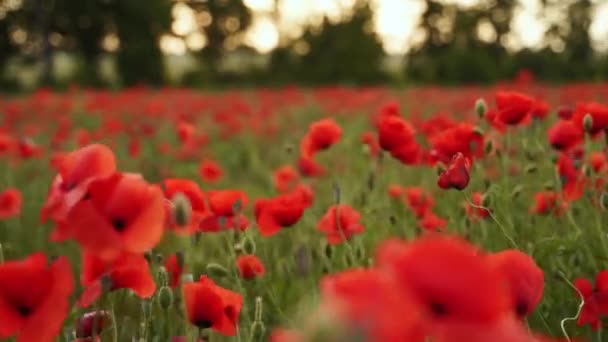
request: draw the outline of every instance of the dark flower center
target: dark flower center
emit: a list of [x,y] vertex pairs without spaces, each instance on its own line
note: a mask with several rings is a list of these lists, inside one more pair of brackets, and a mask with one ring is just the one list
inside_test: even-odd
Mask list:
[[124,220],[120,218],[115,218],[111,220],[113,228],[117,231],[119,232],[123,232],[127,225],[125,221],[126,220]]
[[18,305],[16,309],[17,309],[17,311],[21,316],[25,317],[29,316],[32,312],[32,309],[24,305]]
[[196,326],[201,329],[206,329],[211,327],[212,326],[212,322],[207,320],[199,320],[194,323],[195,325]]
[[518,317],[523,317],[527,315],[528,311],[528,306],[526,302],[522,301],[518,301],[516,304],[515,310]]
[[447,315],[447,309],[445,305],[441,303],[434,302],[429,306],[431,306],[431,310],[434,315],[438,317],[443,317]]

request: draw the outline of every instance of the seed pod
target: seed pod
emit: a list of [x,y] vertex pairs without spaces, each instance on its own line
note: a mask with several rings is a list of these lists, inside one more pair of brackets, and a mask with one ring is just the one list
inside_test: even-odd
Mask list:
[[482,98],[480,98],[476,100],[475,105],[475,111],[479,118],[482,119],[484,118],[487,112],[487,105],[484,99]]
[[178,193],[173,196],[172,201],[173,206],[172,209],[172,216],[173,222],[179,226],[184,226],[189,224],[191,220],[192,216],[192,207],[190,201],[187,196],[182,193]]
[[600,200],[601,206],[604,210],[608,210],[608,194],[607,192],[603,192],[601,195]]

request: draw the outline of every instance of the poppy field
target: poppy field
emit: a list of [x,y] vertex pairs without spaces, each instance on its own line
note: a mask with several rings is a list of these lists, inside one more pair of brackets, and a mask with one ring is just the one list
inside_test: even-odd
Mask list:
[[115,92],[74,88],[62,94],[43,89],[29,95],[0,98],[0,341],[23,342],[70,341],[260,341],[283,342],[320,341],[410,341],[461,342],[605,341],[602,322],[608,314],[608,232],[604,221],[608,208],[608,86],[603,84],[545,85],[523,80],[486,87],[421,87],[405,89],[331,87],[314,89],[287,88],[213,92],[178,89],[133,88]]

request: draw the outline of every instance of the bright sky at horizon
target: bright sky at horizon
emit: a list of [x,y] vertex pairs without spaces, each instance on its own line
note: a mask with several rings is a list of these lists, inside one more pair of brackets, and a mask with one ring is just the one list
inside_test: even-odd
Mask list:
[[[275,9],[275,0],[243,0],[246,5],[254,11],[253,24],[245,35],[245,42],[265,54],[280,44],[282,38],[296,38],[301,35],[304,25],[318,23],[325,15],[331,20],[337,20],[353,6],[356,0],[276,0],[278,16],[272,16]],[[374,11],[373,29],[381,39],[385,50],[388,54],[399,55],[407,52],[417,38],[417,29],[420,16],[425,10],[424,0],[370,0]],[[541,14],[541,0],[518,0],[512,25],[514,34],[508,42],[508,46],[515,49],[522,47],[535,47],[542,46],[544,33],[550,21],[564,20],[565,10],[558,10]],[[608,50],[608,21],[598,19],[608,17],[608,0],[592,0],[595,5],[594,16],[590,31],[595,47],[600,50]],[[186,46],[203,48],[205,43],[203,34],[194,32],[181,42],[167,38],[164,50],[179,54],[179,51],[185,51]],[[193,12],[189,14],[186,6],[174,9],[174,31],[186,31],[186,28],[195,25]],[[480,0],[443,0],[447,3],[456,3],[464,7],[476,5]],[[566,5],[575,0],[562,0]]]

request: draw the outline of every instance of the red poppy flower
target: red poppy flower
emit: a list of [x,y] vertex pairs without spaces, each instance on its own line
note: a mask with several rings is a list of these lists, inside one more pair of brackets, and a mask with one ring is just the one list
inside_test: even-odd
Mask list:
[[331,206],[320,220],[317,225],[318,230],[326,234],[327,239],[330,244],[339,244],[349,239],[354,235],[362,233],[365,228],[359,221],[360,221],[361,214],[348,205],[343,204]]
[[244,192],[236,190],[215,190],[207,193],[211,214],[200,222],[199,229],[204,232],[218,232],[227,229],[233,229],[245,230],[248,226],[248,221],[240,212],[248,205],[248,197]]
[[75,137],[76,143],[78,147],[84,147],[90,143],[91,141],[91,137],[90,132],[85,129],[80,128],[74,133]]
[[555,123],[547,132],[549,142],[554,149],[562,151],[566,151],[578,145],[583,142],[584,135],[584,131],[578,126],[574,122],[570,121],[560,120]]
[[470,159],[482,157],[484,152],[484,137],[472,124],[462,123],[445,130],[435,135],[431,140],[433,151],[440,161],[447,163],[451,160],[453,156],[460,152],[466,157]]
[[7,339],[14,335],[17,341],[30,342],[52,342],[60,333],[62,326],[70,307],[69,298],[73,290],[73,281],[72,274],[68,260],[64,257],[60,257],[50,264],[44,254],[36,253],[23,260],[17,261],[8,261],[0,265],[0,327],[0,339]]
[[129,140],[128,145],[128,152],[129,156],[133,158],[137,158],[140,155],[141,151],[141,145],[139,139],[138,139],[134,137]]
[[[154,293],[156,289],[156,285],[153,277],[150,273],[148,262],[143,255],[135,254],[123,254],[111,261],[107,261],[87,252],[83,252],[82,257],[82,266],[81,283],[86,287],[78,302],[79,307],[87,307],[97,300],[104,290],[111,291],[122,289],[131,289],[139,298],[150,298]],[[109,286],[105,290],[104,286]]]
[[85,314],[79,318],[76,324],[76,338],[83,339],[90,338],[94,335],[99,336],[104,329],[111,324],[111,317],[109,312],[105,311],[92,311]]
[[290,191],[297,183],[299,179],[299,176],[296,169],[290,165],[284,165],[279,168],[274,172],[273,176],[273,180],[274,186],[277,191],[282,193]]
[[219,165],[215,161],[209,160],[205,160],[200,163],[199,168],[199,174],[204,181],[210,183],[214,183],[220,180],[223,175],[223,171]]
[[339,273],[326,276],[321,280],[320,286],[323,303],[329,312],[340,321],[347,324],[346,331],[359,330],[358,335],[369,341],[423,341],[422,331],[416,327],[421,321],[420,310],[411,299],[408,291],[403,291],[389,274],[373,269],[353,269]]
[[549,113],[549,104],[546,102],[542,100],[536,100],[533,105],[531,111],[531,115],[535,118],[543,120]]
[[432,210],[435,204],[435,202],[431,194],[427,193],[424,188],[420,187],[409,187],[405,188],[406,200],[408,206],[414,213],[417,218],[422,218],[427,212]]
[[608,315],[608,271],[604,270],[598,273],[595,280],[595,289],[591,282],[584,278],[579,278],[574,281],[574,285],[578,291],[576,295],[584,301],[583,307],[579,316],[577,323],[580,326],[589,324],[594,330],[599,330],[601,327],[601,320],[600,315]]
[[422,217],[417,223],[420,228],[429,231],[439,231],[444,229],[447,225],[447,220],[440,217],[431,211],[426,211]]
[[[58,171],[58,175],[54,178],[45,203],[41,211],[41,217],[43,222],[49,217],[57,221],[61,221],[65,219],[70,209],[86,195],[90,182],[99,177],[106,177],[112,174],[116,171],[116,163],[114,155],[110,149],[103,145],[93,144],[79,149],[68,154],[56,155],[53,160],[53,165]],[[58,230],[54,233],[53,240],[62,240],[68,237]]]
[[[164,191],[165,198],[166,217],[169,227],[175,228],[174,231],[189,234],[195,232],[198,228],[202,220],[210,214],[206,204],[204,195],[197,183],[191,180],[185,179],[165,179],[161,185]],[[178,193],[182,194],[187,198],[190,203],[192,211],[192,215],[189,223],[183,227],[179,227],[176,222],[173,222],[171,211],[173,210],[171,202]]]
[[512,310],[518,317],[523,318],[530,315],[541,301],[544,287],[544,273],[530,256],[517,250],[505,250],[500,252],[488,255],[486,258],[492,268],[494,269],[504,278],[506,286],[511,297]]
[[269,338],[269,342],[304,342],[305,339],[302,333],[296,330],[278,329],[274,328],[272,331]]
[[177,135],[181,143],[184,144],[190,142],[194,138],[195,134],[195,127],[191,124],[184,121],[181,121],[177,123],[176,131],[177,129]]
[[21,158],[26,159],[36,157],[42,155],[42,150],[40,146],[36,144],[29,138],[25,138],[18,141],[17,146],[17,150]]
[[[410,292],[423,313],[428,316],[431,322],[436,324],[449,321],[490,322],[499,319],[509,310],[507,293],[500,288],[501,280],[480,255],[480,251],[465,241],[457,238],[431,234],[410,243],[382,245],[378,248],[377,267],[395,275],[399,285],[406,291]],[[386,248],[390,248],[390,254],[382,251]]]
[[84,249],[96,254],[100,257],[106,259],[114,258],[123,252],[142,253],[154,247],[160,240],[164,229],[165,217],[164,197],[161,189],[157,186],[149,184],[139,176],[135,175],[117,173],[108,177],[93,180],[88,187],[87,196],[75,205],[69,212],[62,229],[76,239]]
[[583,196],[585,184],[585,177],[582,170],[576,168],[574,157],[561,153],[557,161],[557,170],[560,177],[562,192],[565,200],[571,201],[576,200]]
[[22,201],[22,197],[20,191],[14,188],[8,188],[0,193],[0,220],[18,216],[21,212]]
[[241,278],[248,280],[263,276],[265,272],[264,266],[257,256],[253,255],[241,255],[237,257],[236,262]]
[[592,119],[592,125],[590,130],[590,134],[594,135],[599,133],[608,127],[608,106],[603,105],[598,103],[591,102],[589,103],[578,103],[572,117],[572,121],[575,122],[582,130],[584,127],[584,123],[583,125],[584,118],[587,114],[591,115]]
[[450,164],[440,175],[438,179],[438,186],[443,189],[449,189],[453,188],[458,190],[462,190],[466,188],[469,182],[470,178],[469,174],[470,168],[470,163],[468,159],[463,154],[459,152],[453,156],[452,160]]
[[490,210],[482,207],[483,198],[483,194],[479,192],[473,192],[470,197],[471,203],[466,202],[464,205],[465,206],[465,210],[469,219],[473,220],[479,219],[483,219],[487,218],[490,214]]
[[327,149],[339,141],[342,135],[342,129],[338,126],[334,120],[330,118],[326,118],[312,123],[309,127],[308,131],[302,140],[300,148],[302,156],[311,157],[318,152]]
[[409,144],[415,141],[415,130],[411,124],[399,116],[386,116],[381,118],[378,128],[378,133],[379,143],[382,149],[389,152],[400,147],[398,146]]
[[16,147],[16,142],[14,138],[7,134],[0,132],[0,156],[7,155],[11,154]]
[[570,120],[572,117],[574,113],[574,110],[571,108],[566,106],[562,106],[557,109],[557,114],[560,119],[565,120]]
[[600,152],[594,151],[596,152],[591,152],[589,156],[589,162],[593,170],[597,173],[601,173],[605,172],[608,168],[608,158],[606,157],[606,153],[602,152]]
[[405,191],[405,190],[402,186],[395,184],[391,184],[390,186],[389,184],[388,190],[389,196],[394,199],[399,199],[404,195]]
[[223,288],[217,285],[209,278],[205,276],[201,276],[198,282],[191,282],[183,284],[183,292],[186,309],[189,321],[200,329],[210,328],[226,336],[234,336],[236,333],[236,329],[243,301],[242,296],[238,293]]
[[508,125],[516,125],[522,122],[526,118],[533,108],[535,101],[534,99],[524,94],[516,92],[498,91],[495,96],[497,108],[499,112],[498,117],[501,121]]
[[550,215],[548,214],[560,215],[567,209],[568,205],[562,198],[560,194],[550,191],[545,191],[543,192],[539,192],[534,195],[534,204],[530,209],[530,213],[542,215]]
[[277,233],[284,227],[291,227],[299,221],[303,214],[306,207],[305,199],[299,191],[293,193],[283,194],[270,199],[260,199],[255,202],[255,214],[258,228],[262,236],[271,236]]
[[312,158],[308,157],[301,157],[298,161],[298,167],[300,174],[306,177],[319,177],[324,175],[326,171],[324,167],[316,163]]
[[177,254],[172,254],[165,260],[165,268],[168,274],[169,278],[169,286],[172,288],[176,288],[179,286],[181,277],[182,275],[184,266],[182,261],[178,258]]
[[363,144],[365,144],[368,148],[369,154],[372,156],[377,156],[380,152],[380,146],[378,140],[375,136],[373,132],[366,132],[361,135],[361,140]]

